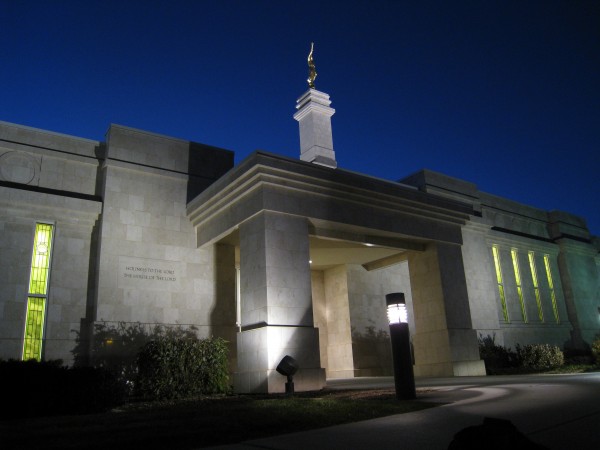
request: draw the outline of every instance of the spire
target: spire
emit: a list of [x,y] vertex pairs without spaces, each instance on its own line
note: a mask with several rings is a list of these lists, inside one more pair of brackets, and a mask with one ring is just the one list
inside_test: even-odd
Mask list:
[[299,122],[300,140],[300,159],[306,161],[333,168],[337,167],[333,146],[331,122],[331,117],[336,111],[329,106],[331,102],[328,94],[319,91],[314,88],[314,81],[317,75],[313,60],[314,43],[311,43],[311,48],[308,58],[309,74],[308,78],[309,90],[302,95],[297,101],[296,107],[297,111],[293,117]]

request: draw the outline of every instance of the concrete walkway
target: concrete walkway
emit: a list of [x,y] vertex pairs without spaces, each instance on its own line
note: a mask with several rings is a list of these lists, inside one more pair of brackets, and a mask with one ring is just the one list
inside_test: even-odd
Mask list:
[[[465,427],[482,424],[484,416],[509,420],[531,440],[550,449],[600,450],[600,373],[584,374],[470,377],[417,380],[417,394],[419,400],[438,403],[442,406],[420,411],[349,424],[249,441],[237,445],[216,447],[220,449],[239,450],[261,449],[288,450],[378,449],[427,450],[446,449],[456,433]],[[333,389],[393,387],[393,378],[364,378],[366,379],[328,380],[328,387]]]

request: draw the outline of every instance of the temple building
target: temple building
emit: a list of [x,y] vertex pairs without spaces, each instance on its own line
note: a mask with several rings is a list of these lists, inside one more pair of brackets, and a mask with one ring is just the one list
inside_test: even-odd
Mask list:
[[403,291],[407,301],[416,376],[462,376],[486,374],[477,349],[479,337],[494,336],[497,343],[512,347],[517,344],[546,343],[583,350],[600,330],[600,239],[591,236],[583,219],[565,212],[543,210],[480,191],[475,184],[426,169],[394,182],[338,168],[333,143],[331,120],[334,112],[328,95],[311,87],[297,100],[295,118],[299,123],[300,159],[257,151],[235,166],[232,151],[112,124],[103,141],[94,141],[0,121],[0,359],[61,359],[71,364],[76,333],[87,334],[98,323],[134,323],[196,328],[200,336],[221,336],[229,341],[233,382],[237,392],[281,392],[285,378],[274,370],[285,354],[294,357],[300,368],[294,379],[297,390],[321,389],[327,378],[390,375],[391,367],[385,294]]

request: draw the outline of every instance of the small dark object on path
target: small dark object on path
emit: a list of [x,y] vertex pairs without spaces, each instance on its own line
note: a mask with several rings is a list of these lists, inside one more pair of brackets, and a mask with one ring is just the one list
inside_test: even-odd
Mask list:
[[487,450],[502,450],[506,449],[515,450],[548,450],[547,447],[542,446],[533,442],[522,433],[508,420],[485,417],[482,425],[472,426],[466,428],[455,434],[454,438],[450,444],[447,450],[479,450],[484,448]]

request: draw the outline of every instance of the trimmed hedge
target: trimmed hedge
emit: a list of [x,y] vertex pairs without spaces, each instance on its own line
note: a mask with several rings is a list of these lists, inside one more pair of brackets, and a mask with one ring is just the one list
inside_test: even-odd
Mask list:
[[181,398],[204,394],[209,394],[225,392],[229,389],[227,348],[224,340],[219,338],[202,340],[198,339],[195,327],[172,327],[125,322],[113,323],[100,322],[95,324],[91,341],[86,341],[81,334],[77,332],[77,344],[73,351],[76,365],[90,364],[95,367],[101,367],[114,374],[128,389],[128,393],[148,400]]
[[509,348],[508,349],[495,343],[495,336],[489,336],[484,337],[480,335],[478,340],[480,357],[484,361],[487,373],[493,373],[499,370],[517,367],[518,365],[518,361],[516,353]]
[[26,361],[9,360],[0,362],[0,395],[2,399],[0,417],[4,419],[22,417],[30,417],[65,414],[79,414],[104,412],[124,403],[126,398],[126,387],[110,372],[100,368],[68,368],[63,366],[61,361],[38,362],[34,360]]
[[487,373],[492,374],[504,373],[517,369],[524,369],[528,371],[537,370],[549,370],[564,365],[564,355],[559,347],[546,344],[536,344],[521,346],[517,343],[515,351],[495,343],[495,336],[489,336],[484,337],[480,335],[478,340],[480,356],[484,361]]
[[591,347],[591,351],[594,358],[596,364],[600,365],[600,334],[595,337],[595,339],[592,343]]
[[158,337],[145,345],[140,352],[138,358],[138,374],[135,386],[135,393],[143,398],[157,400],[183,398],[199,395],[222,393],[228,392],[229,386],[226,341],[220,338],[213,338],[201,340],[189,338],[183,339],[167,335]]
[[517,358],[521,367],[529,368],[537,370],[549,370],[564,365],[564,355],[560,348],[547,344],[537,344],[521,346],[517,344],[516,347]]
[[115,323],[99,322],[94,324],[93,335],[91,342],[86,341],[80,333],[74,330],[77,334],[76,345],[72,352],[74,356],[75,366],[80,367],[90,366],[103,368],[111,372],[128,387],[130,395],[133,388],[138,374],[138,355],[144,345],[153,340],[162,337],[168,337],[174,339],[196,339],[196,327],[184,328],[171,328],[157,324],[150,326],[138,322],[134,323],[121,322]]

